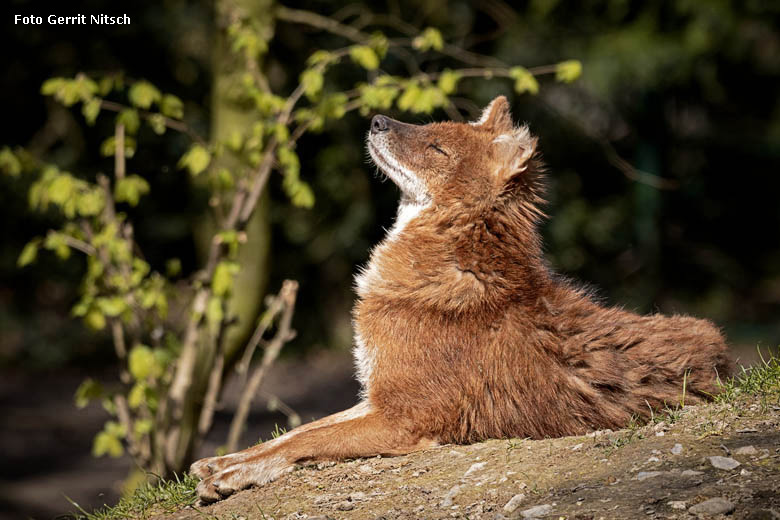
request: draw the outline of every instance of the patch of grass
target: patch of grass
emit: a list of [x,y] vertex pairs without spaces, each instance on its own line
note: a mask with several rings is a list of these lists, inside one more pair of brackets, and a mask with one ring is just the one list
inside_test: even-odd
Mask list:
[[644,438],[641,428],[643,424],[638,420],[637,416],[632,416],[631,420],[624,431],[621,431],[616,434],[609,437],[604,441],[595,444],[604,448],[604,453],[605,457],[609,457],[613,453],[620,448],[627,445],[636,440],[640,440]]
[[116,506],[105,506],[90,513],[86,511],[73,501],[68,499],[77,510],[70,515],[73,520],[116,520],[132,518],[139,519],[146,518],[153,514],[174,512],[186,506],[194,505],[198,498],[195,489],[200,479],[188,474],[181,476],[176,475],[171,481],[158,478],[156,482],[151,482],[144,484],[135,490],[131,495],[122,498]]
[[747,368],[741,366],[741,372],[735,376],[719,382],[720,391],[715,397],[715,402],[723,404],[734,404],[741,396],[756,396],[760,398],[764,408],[768,405],[768,400],[773,396],[780,398],[780,357],[770,351],[766,359],[758,347],[758,352],[761,362],[755,366]]
[[274,429],[271,433],[271,438],[266,440],[261,437],[255,445],[259,445],[265,442],[276,439],[281,436],[287,433],[287,429],[285,427],[281,427],[275,422]]

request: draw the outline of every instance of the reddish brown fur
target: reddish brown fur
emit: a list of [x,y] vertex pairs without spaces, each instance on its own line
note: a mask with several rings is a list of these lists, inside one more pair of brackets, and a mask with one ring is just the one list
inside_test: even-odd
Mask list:
[[542,199],[541,166],[534,157],[536,142],[524,129],[513,128],[505,98],[493,101],[479,124],[439,123],[416,127],[381,118],[382,128],[368,140],[373,156],[388,154],[402,167],[417,174],[425,190],[405,190],[403,199],[422,208],[395,237],[388,238],[374,251],[369,267],[359,282],[359,299],[354,310],[355,329],[367,364],[365,398],[360,412],[341,419],[335,416],[302,427],[296,435],[225,458],[207,459],[193,465],[193,472],[205,478],[198,492],[209,501],[244,486],[276,478],[267,469],[273,462],[280,471],[299,461],[404,453],[437,443],[467,443],[489,438],[516,437],[541,438],[585,433],[592,429],[624,427],[633,416],[647,417],[654,408],[679,401],[686,380],[686,402],[694,403],[717,391],[716,379],[729,373],[731,365],[721,333],[709,321],[681,316],[641,316],[595,303],[589,295],[553,274],[545,264],[537,227]]

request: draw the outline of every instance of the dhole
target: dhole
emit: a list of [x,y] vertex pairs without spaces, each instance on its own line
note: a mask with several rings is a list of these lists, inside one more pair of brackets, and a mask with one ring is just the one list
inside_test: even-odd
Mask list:
[[485,109],[480,120],[471,124],[448,122],[414,126],[379,115],[373,118],[366,145],[375,163],[402,191],[396,223],[356,279],[358,299],[354,309],[356,367],[363,389],[361,402],[352,408],[295,429],[274,440],[231,455],[200,460],[190,470],[202,479],[197,492],[204,501],[215,501],[238,490],[272,481],[300,462],[402,454],[444,443],[468,443],[490,438],[517,437],[539,438],[581,434],[595,429],[624,427],[633,416],[644,416],[665,403],[678,402],[685,379],[686,402],[695,402],[717,391],[717,378],[731,371],[726,346],[717,328],[707,321],[683,316],[642,316],[596,303],[587,293],[551,272],[544,260],[537,226],[542,216],[542,168],[535,154],[537,141],[525,127],[514,127],[506,98],[498,97]]

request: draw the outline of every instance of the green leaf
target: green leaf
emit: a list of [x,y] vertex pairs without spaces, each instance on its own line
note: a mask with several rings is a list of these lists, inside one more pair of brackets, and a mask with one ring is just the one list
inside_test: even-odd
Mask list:
[[204,171],[208,167],[211,160],[211,155],[206,148],[198,144],[194,144],[181,158],[178,164],[179,168],[185,168],[189,171],[191,175],[196,176]]
[[232,172],[226,168],[220,168],[215,172],[214,179],[216,189],[225,190],[229,190],[234,187],[235,183]]
[[159,90],[153,85],[147,81],[138,81],[131,86],[128,93],[128,97],[132,105],[144,109],[149,109],[153,103],[159,102],[161,100],[162,96]]
[[216,266],[212,282],[212,290],[215,295],[221,297],[228,295],[232,290],[234,276],[239,272],[240,268],[238,264],[234,262],[222,261]]
[[84,321],[88,327],[94,330],[103,330],[106,325],[106,319],[104,315],[98,310],[93,308],[86,313],[84,317]]
[[77,199],[77,208],[79,215],[86,217],[98,215],[105,208],[105,198],[101,189],[96,187],[80,194]]
[[290,197],[291,201],[294,206],[301,207],[307,209],[312,208],[315,202],[315,197],[312,189],[305,181],[299,181],[292,190],[289,190],[288,194]]
[[150,433],[153,428],[153,420],[146,418],[148,419],[137,419],[134,424],[134,434],[139,438]]
[[49,250],[54,251],[57,256],[62,259],[67,259],[70,255],[70,249],[66,241],[66,237],[64,234],[53,231],[49,231],[43,242],[43,247]]
[[60,77],[56,77],[45,80],[42,85],[40,91],[42,95],[46,95],[48,96],[53,95],[58,92],[63,88],[66,83],[67,79]]
[[411,109],[411,108],[417,101],[422,92],[422,91],[418,84],[414,83],[410,83],[406,88],[403,93],[398,99],[397,104],[399,109],[406,111]]
[[387,38],[381,31],[376,31],[372,33],[368,44],[376,53],[382,60],[386,55],[387,51],[389,47],[389,42]]
[[422,51],[426,51],[432,48],[433,49],[438,51],[443,49],[444,45],[444,41],[440,31],[432,27],[428,27],[418,36],[413,39],[412,44],[414,48]]
[[116,119],[116,124],[123,124],[127,134],[135,134],[140,126],[140,118],[137,109],[133,108],[126,108],[120,111]]
[[365,84],[359,87],[361,95],[360,100],[363,105],[366,109],[387,109],[391,108],[394,101],[398,95],[400,90],[396,85],[378,85],[376,84],[366,85]]
[[104,297],[96,299],[97,305],[101,312],[110,317],[119,317],[128,307],[126,300],[120,296],[112,296],[110,297]]
[[78,102],[87,102],[98,92],[98,86],[93,80],[82,74],[78,74],[75,79],[57,78],[53,78],[45,81],[41,88],[41,93],[45,95],[51,95],[58,101],[66,106],[71,106]]
[[286,175],[293,175],[297,177],[300,171],[300,162],[296,153],[289,147],[280,147],[277,153],[277,159],[285,174]]
[[120,439],[116,436],[112,435],[105,431],[101,431],[95,436],[93,443],[92,452],[93,456],[98,457],[105,455],[108,455],[113,458],[121,457],[124,452],[123,446]]
[[36,239],[31,241],[25,245],[17,260],[17,264],[19,267],[23,267],[35,261],[40,245],[40,239]]
[[135,257],[137,258],[133,258],[132,263],[131,284],[134,286],[138,286],[150,271],[150,265],[142,259]]
[[143,380],[140,380],[135,383],[129,392],[127,397],[128,405],[131,409],[136,409],[140,407],[146,400],[146,390],[147,386]]
[[0,170],[9,175],[15,177],[19,175],[22,170],[22,166],[21,162],[14,152],[9,147],[5,146],[0,151]]
[[110,92],[116,88],[119,89],[123,88],[123,81],[120,75],[109,75],[101,78],[98,83],[98,94],[102,96],[107,96]]
[[321,92],[324,82],[324,75],[319,69],[308,69],[303,71],[300,77],[300,82],[304,89],[304,92],[308,99],[313,99]]
[[441,90],[444,94],[449,95],[455,92],[457,88],[457,84],[461,77],[460,73],[447,69],[445,69],[441,74],[438,80],[437,85]]
[[176,96],[170,94],[166,94],[162,96],[160,104],[160,110],[163,115],[176,119],[181,119],[183,116],[183,102]]
[[558,63],[556,66],[556,70],[555,77],[557,81],[567,83],[572,83],[580,77],[582,73],[582,63],[578,60],[568,60]]
[[329,64],[332,62],[337,60],[338,58],[331,53],[325,50],[317,50],[309,56],[306,62],[308,66],[314,66],[320,64]]
[[222,301],[219,297],[214,296],[209,299],[206,310],[206,319],[212,329],[216,329],[221,322],[224,316]]
[[84,115],[85,119],[90,126],[94,124],[100,111],[101,107],[101,100],[95,97],[83,103],[82,110],[82,114]]
[[415,84],[411,84],[398,100],[398,105],[400,109],[421,113],[430,113],[436,108],[444,106],[449,102],[445,94],[437,87],[433,86],[429,86],[422,88]]
[[178,276],[181,272],[182,268],[181,260],[178,258],[172,258],[167,260],[165,265],[166,267],[166,274],[170,277],[174,277]]
[[378,56],[373,48],[365,45],[355,45],[350,50],[350,56],[353,61],[368,70],[374,70],[379,67],[380,61]]
[[148,193],[150,188],[148,182],[138,175],[129,175],[117,181],[114,188],[114,195],[116,202],[126,202],[131,206],[136,206],[142,196]]
[[[102,142],[101,147],[101,155],[107,157],[114,156],[116,149],[116,140],[115,136],[111,136]],[[136,148],[136,140],[127,134],[124,139],[125,147],[125,154],[126,158],[132,158]]]
[[88,378],[80,384],[75,393],[74,398],[76,407],[83,408],[87,406],[90,400],[102,398],[104,394],[103,386],[98,382],[91,378]]
[[166,129],[166,120],[164,116],[160,114],[153,114],[148,117],[147,121],[153,130],[157,135],[161,135],[165,133]]
[[104,397],[101,401],[102,406],[107,413],[112,416],[116,416],[117,414],[116,404],[112,399],[108,397]]
[[128,368],[132,376],[138,381],[144,380],[150,377],[156,378],[162,375],[162,367],[157,363],[157,359],[152,349],[144,345],[138,344],[133,347],[128,355]]
[[75,189],[75,183],[73,178],[71,175],[63,173],[54,178],[48,188],[48,196],[49,200],[59,205],[63,204],[74,195]]
[[515,80],[514,88],[517,93],[520,94],[527,92],[533,94],[537,94],[539,90],[538,80],[525,68],[520,66],[509,69],[509,76]]

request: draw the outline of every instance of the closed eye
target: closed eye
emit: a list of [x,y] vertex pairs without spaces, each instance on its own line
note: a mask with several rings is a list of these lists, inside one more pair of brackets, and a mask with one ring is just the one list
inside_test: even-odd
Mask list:
[[449,154],[444,150],[432,142],[430,145],[429,143],[429,148],[431,148],[437,152],[449,158]]

